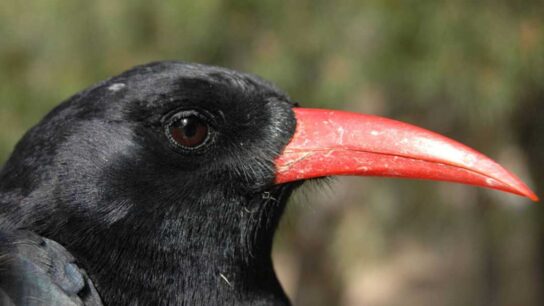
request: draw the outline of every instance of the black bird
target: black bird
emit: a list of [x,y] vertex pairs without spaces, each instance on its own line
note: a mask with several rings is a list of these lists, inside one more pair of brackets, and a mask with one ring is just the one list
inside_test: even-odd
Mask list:
[[389,119],[336,111],[303,109],[273,85],[255,76],[217,67],[175,62],[158,62],[137,67],[82,91],[58,106],[24,136],[0,172],[0,301],[4,304],[111,305],[288,305],[289,301],[279,284],[272,265],[271,250],[275,230],[291,192],[307,179],[339,174],[408,177],[453,181],[490,187],[537,199],[520,180],[486,157],[460,144],[434,133]]

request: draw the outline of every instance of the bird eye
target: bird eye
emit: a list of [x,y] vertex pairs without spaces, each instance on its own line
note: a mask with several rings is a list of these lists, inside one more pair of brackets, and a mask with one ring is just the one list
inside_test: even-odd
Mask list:
[[168,138],[176,144],[185,149],[195,149],[202,145],[207,141],[209,134],[209,127],[207,123],[196,115],[189,115],[173,119],[167,127]]

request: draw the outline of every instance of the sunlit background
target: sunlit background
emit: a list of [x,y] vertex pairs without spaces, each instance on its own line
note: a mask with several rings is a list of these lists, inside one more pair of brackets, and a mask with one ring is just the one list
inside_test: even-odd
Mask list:
[[[544,190],[544,3],[540,1],[399,1],[385,0],[363,1],[292,1],[288,6],[276,0],[122,1],[25,1],[5,0],[0,2],[0,159],[3,163],[22,134],[56,104],[91,84],[139,64],[164,58],[218,65],[254,73],[276,83],[304,106],[336,108],[381,115],[410,122],[455,138],[491,156],[524,179],[541,195]],[[362,305],[377,306],[400,305],[544,305],[544,207],[515,196],[455,184],[370,178],[339,178],[324,186],[306,186],[296,194],[281,225],[274,249],[275,265],[284,286],[295,305]]]

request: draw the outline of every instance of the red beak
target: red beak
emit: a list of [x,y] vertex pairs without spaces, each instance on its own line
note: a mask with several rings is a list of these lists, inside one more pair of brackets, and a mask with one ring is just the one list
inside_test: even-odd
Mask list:
[[517,177],[486,156],[460,143],[440,135],[412,125],[380,117],[339,111],[314,109],[294,108],[297,121],[296,131],[290,142],[276,161],[277,174],[276,184],[312,178],[337,175],[380,176],[425,179],[448,181],[480,186],[504,191],[527,197],[535,202],[539,198]]

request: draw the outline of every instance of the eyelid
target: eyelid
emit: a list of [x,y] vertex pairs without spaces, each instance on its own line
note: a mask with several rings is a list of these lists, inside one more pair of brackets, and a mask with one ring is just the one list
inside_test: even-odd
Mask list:
[[[194,109],[180,109],[169,113],[162,118],[162,130],[171,146],[175,151],[183,153],[202,153],[206,152],[214,141],[217,133],[210,113],[205,111],[201,112],[202,111],[192,108]],[[170,133],[171,126],[182,118],[186,118],[192,116],[194,116],[204,121],[208,128],[208,133],[203,143],[195,147],[186,147],[176,142]]]
[[161,124],[164,126],[174,119],[177,119],[183,117],[187,117],[191,115],[194,115],[203,120],[212,128],[216,131],[219,125],[217,121],[215,116],[210,112],[204,109],[196,107],[192,107],[190,108],[178,108],[165,114],[161,120]]

